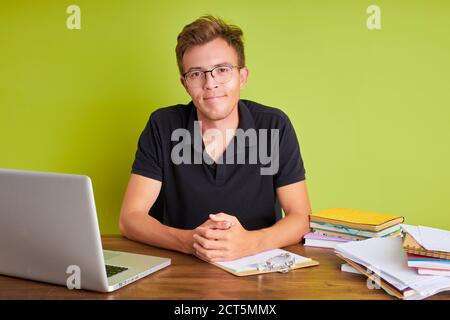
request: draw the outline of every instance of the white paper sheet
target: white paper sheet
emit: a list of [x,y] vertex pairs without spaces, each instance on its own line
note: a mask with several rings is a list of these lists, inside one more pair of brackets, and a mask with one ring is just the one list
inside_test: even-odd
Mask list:
[[409,287],[408,286],[408,285],[398,279],[394,277],[377,267],[358,257],[346,250],[337,250],[336,248],[336,251],[340,252],[343,256],[361,265],[363,265],[367,269],[378,275],[386,281],[388,282],[399,290],[403,290]]
[[357,270],[347,263],[343,263],[342,265],[341,263],[341,271],[349,273],[359,274],[361,275],[362,273]]
[[407,267],[407,259],[402,247],[402,238],[374,238],[369,240],[351,242],[340,244],[336,246],[336,250],[345,256],[351,258],[352,256],[362,261],[365,266],[382,272],[397,280],[404,285],[416,290],[424,297],[450,287],[450,278],[441,276],[418,275],[415,269]]
[[425,249],[429,250],[446,252],[450,252],[450,231],[439,229],[423,226],[418,227],[421,238],[421,244]]
[[408,233],[422,246],[426,249],[434,251],[450,252],[450,231],[439,229],[423,226],[415,226],[402,224],[401,227]]
[[283,253],[288,253],[295,257],[295,263],[300,263],[304,262],[311,261],[311,259],[280,249],[272,249],[274,250],[265,251],[255,255],[242,258],[231,261],[221,262],[217,262],[216,264],[223,266],[237,272],[249,271],[257,269],[259,264],[264,262],[271,258]]
[[416,226],[409,225],[405,224],[401,224],[401,227],[408,233],[418,242],[421,244],[421,236],[419,230],[420,229]]

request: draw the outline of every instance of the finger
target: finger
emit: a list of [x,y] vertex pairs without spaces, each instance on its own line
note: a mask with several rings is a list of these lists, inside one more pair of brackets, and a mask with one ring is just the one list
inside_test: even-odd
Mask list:
[[221,212],[213,214],[209,214],[209,216],[211,219],[215,218],[215,221],[231,221],[234,216]]
[[214,262],[225,258],[226,254],[225,251],[221,250],[209,250],[204,248],[197,243],[194,243],[194,247],[196,256],[198,256],[202,259],[208,262]]
[[233,223],[235,218],[236,217],[223,213],[219,213],[217,214],[211,214],[209,215],[210,219],[216,222],[224,221],[225,222],[230,222],[230,228]]
[[231,223],[227,221],[214,221],[210,219],[208,219],[205,223],[200,226],[204,227],[208,227],[214,229],[221,229],[223,230],[228,229],[231,227]]
[[211,261],[206,257],[200,253],[200,252],[195,249],[195,244],[194,246],[194,252],[195,256],[204,261],[209,262]]
[[213,228],[218,229],[224,230],[229,229],[232,225],[232,223],[228,221],[215,221],[213,225]]
[[197,231],[193,234],[197,234],[209,240],[227,240],[228,238],[227,232],[226,230],[212,229],[203,227],[199,227],[194,230]]
[[198,243],[194,243],[193,245],[194,251],[196,256],[205,261],[210,262],[210,259],[207,257],[205,249],[201,247]]
[[220,250],[225,249],[225,245],[223,242],[223,241],[214,240],[210,240],[201,236],[197,234],[194,234],[194,240],[204,248],[206,249],[213,250]]

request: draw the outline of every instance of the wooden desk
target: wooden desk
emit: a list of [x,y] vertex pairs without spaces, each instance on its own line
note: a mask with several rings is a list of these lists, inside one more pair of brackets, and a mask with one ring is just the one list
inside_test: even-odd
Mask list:
[[[285,274],[275,273],[244,277],[237,277],[192,256],[148,246],[128,240],[119,236],[102,236],[105,249],[124,251],[172,258],[172,265],[112,293],[98,293],[81,290],[69,290],[65,287],[8,277],[0,276],[0,299],[245,299],[273,299],[277,300],[300,299],[395,299],[382,290],[369,290],[366,285],[366,278],[361,275],[351,274],[340,271],[341,260],[330,249],[313,248],[300,245],[288,247],[286,249],[304,256],[312,258],[320,262],[320,266],[313,267],[291,271]],[[433,296],[428,299],[450,299],[450,293],[446,292]]]

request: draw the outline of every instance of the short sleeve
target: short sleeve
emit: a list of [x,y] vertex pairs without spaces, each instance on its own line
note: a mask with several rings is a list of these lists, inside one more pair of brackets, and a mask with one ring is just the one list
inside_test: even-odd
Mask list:
[[158,130],[158,124],[153,113],[149,119],[146,126],[140,136],[138,142],[137,149],[132,167],[132,173],[140,175],[161,181],[163,180],[163,164],[162,149],[161,136]]
[[286,116],[283,121],[284,125],[280,128],[279,139],[279,168],[274,177],[274,184],[275,188],[305,180],[305,170],[296,133],[288,117]]

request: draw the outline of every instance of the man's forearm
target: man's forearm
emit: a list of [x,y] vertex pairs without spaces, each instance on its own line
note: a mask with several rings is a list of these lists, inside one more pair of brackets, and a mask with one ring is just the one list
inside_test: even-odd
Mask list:
[[302,239],[304,235],[310,231],[308,217],[300,214],[290,214],[285,217],[272,226],[271,227],[255,231],[256,252],[259,252],[282,247],[299,243]]
[[141,213],[128,213],[126,219],[121,219],[120,226],[121,233],[126,237],[132,240],[167,249],[179,251],[185,253],[192,253],[192,230],[184,230],[171,227],[164,225],[154,218],[148,215],[144,215]]

